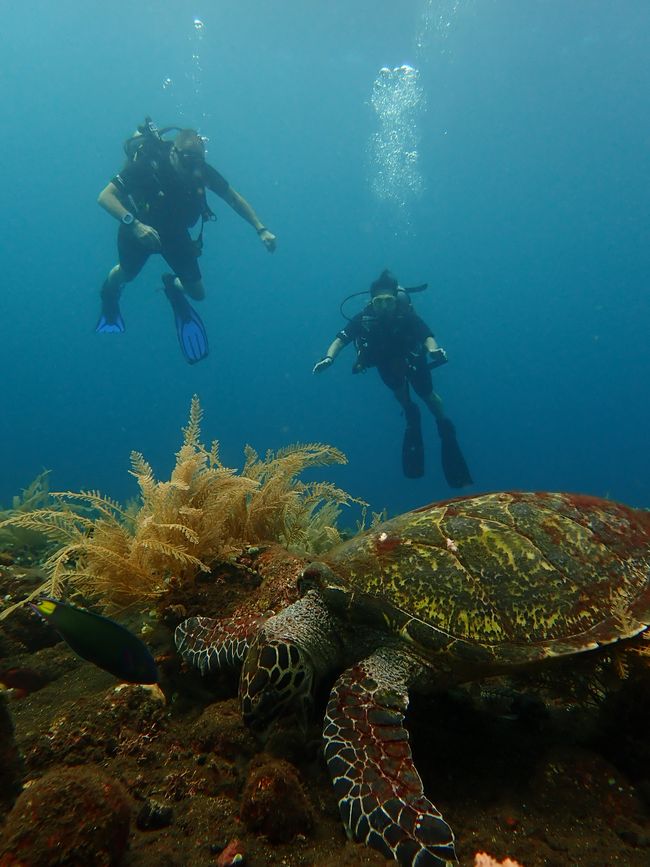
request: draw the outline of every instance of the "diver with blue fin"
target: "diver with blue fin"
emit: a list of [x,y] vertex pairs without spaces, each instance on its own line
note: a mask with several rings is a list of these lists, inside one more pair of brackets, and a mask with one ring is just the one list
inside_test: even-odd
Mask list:
[[314,365],[313,374],[321,373],[329,368],[340,351],[350,343],[355,342],[357,353],[352,372],[357,374],[375,366],[383,382],[393,393],[404,411],[406,424],[402,447],[402,464],[404,475],[409,478],[418,478],[424,475],[424,449],[419,408],[410,396],[410,385],[435,418],[441,443],[441,460],[443,472],[448,485],[453,488],[462,488],[473,483],[468,467],[457,440],[454,425],[444,412],[441,398],[433,390],[431,369],[447,363],[447,355],[437,342],[429,326],[415,313],[410,295],[428,288],[426,284],[404,289],[387,269],[370,285],[370,303],[352,318],[347,317],[342,308],[349,299],[366,293],[353,293],[341,303],[341,312],[349,322],[336,336],[323,357]]
[[[170,127],[159,130],[148,117],[135,134],[125,142],[126,164],[99,194],[98,204],[119,222],[117,241],[119,261],[110,271],[101,289],[101,314],[94,330],[99,333],[119,333],[126,330],[119,303],[124,286],[138,275],[151,254],[161,254],[174,273],[174,286],[165,283],[165,291],[174,310],[181,349],[188,363],[194,363],[207,356],[207,342],[202,322],[185,297],[199,302],[206,296],[198,261],[203,245],[205,223],[216,219],[207,202],[207,191],[215,193],[256,230],[258,237],[268,252],[274,252],[277,238],[261,221],[252,207],[205,158],[205,141],[195,130]],[[202,226],[194,239],[189,231],[200,220]],[[176,134],[172,141],[164,137],[173,130]]]

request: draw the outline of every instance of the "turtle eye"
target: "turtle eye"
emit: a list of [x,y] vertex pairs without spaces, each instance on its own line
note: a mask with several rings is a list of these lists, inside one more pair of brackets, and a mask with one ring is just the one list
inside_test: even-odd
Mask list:
[[249,651],[242,672],[240,682],[240,700],[242,715],[246,724],[256,728],[264,728],[276,717],[285,713],[294,706],[300,708],[305,705],[305,697],[311,694],[313,675],[311,662],[295,644],[285,641],[271,640],[263,643],[254,642]]
[[312,563],[306,567],[298,577],[298,589],[302,596],[310,590],[320,586],[325,576],[329,574],[329,570],[322,563]]

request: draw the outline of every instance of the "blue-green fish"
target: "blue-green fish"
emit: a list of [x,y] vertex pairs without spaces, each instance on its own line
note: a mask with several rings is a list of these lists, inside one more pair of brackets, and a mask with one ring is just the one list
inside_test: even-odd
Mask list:
[[42,598],[30,606],[52,625],[73,651],[86,660],[114,675],[121,680],[132,683],[151,684],[158,682],[158,672],[156,664],[149,650],[141,640],[127,629],[109,618],[81,609],[56,599]]

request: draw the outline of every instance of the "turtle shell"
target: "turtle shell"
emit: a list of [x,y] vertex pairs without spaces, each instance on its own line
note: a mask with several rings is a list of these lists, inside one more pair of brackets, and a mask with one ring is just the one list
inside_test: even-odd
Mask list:
[[325,560],[325,569],[315,565],[305,571],[306,585],[316,582],[327,603],[340,616],[390,632],[425,657],[441,653],[494,668],[593,649],[638,634],[650,624],[650,513],[596,497],[556,493],[498,493],[454,499],[406,513],[383,523],[331,550]]

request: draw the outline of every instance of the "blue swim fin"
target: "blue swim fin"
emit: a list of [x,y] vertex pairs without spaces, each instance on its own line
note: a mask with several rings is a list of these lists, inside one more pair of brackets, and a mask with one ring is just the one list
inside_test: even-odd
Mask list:
[[203,323],[199,315],[192,307],[184,294],[175,284],[175,276],[163,274],[164,291],[173,309],[180,348],[187,362],[193,364],[207,357],[209,352],[208,337]]
[[103,284],[101,295],[102,307],[100,316],[95,327],[95,333],[121,333],[125,331],[125,325],[119,307],[119,292],[112,291],[108,291],[106,282]]

